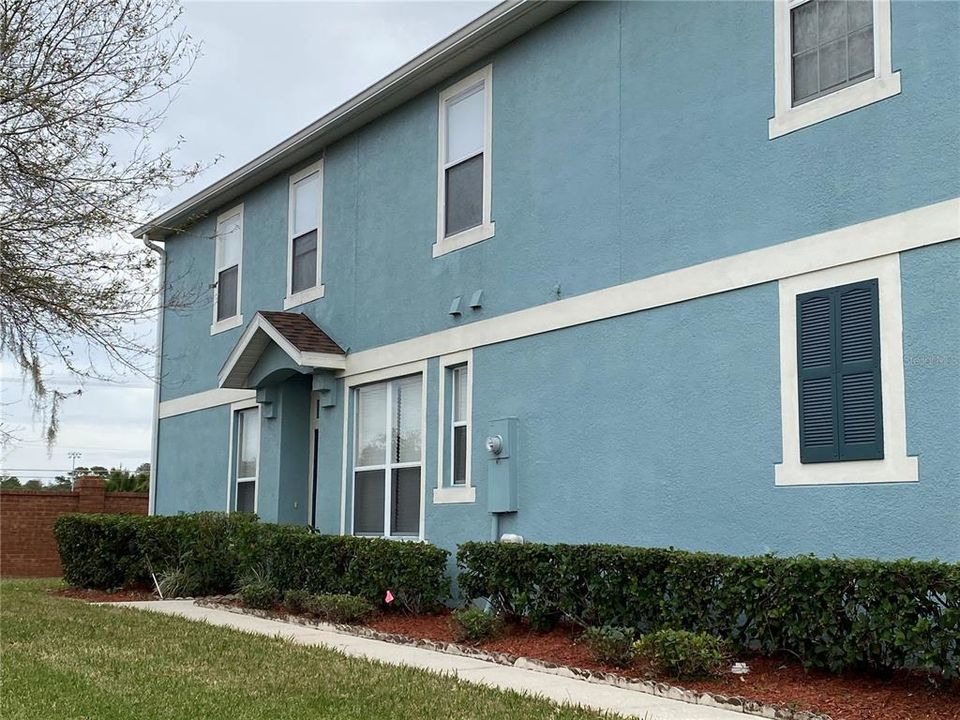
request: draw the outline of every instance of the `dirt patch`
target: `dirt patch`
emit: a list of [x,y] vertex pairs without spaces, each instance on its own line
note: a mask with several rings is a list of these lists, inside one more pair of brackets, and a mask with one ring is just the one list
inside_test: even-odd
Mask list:
[[[629,677],[652,679],[698,691],[746,698],[770,704],[824,713],[836,720],[960,720],[960,686],[936,689],[923,676],[901,673],[885,678],[853,674],[834,675],[816,671],[805,671],[796,661],[766,657],[737,657],[749,664],[750,672],[746,675],[726,675],[717,679],[679,681],[666,676],[656,676],[643,667],[620,670],[593,662],[586,647],[577,641],[578,630],[560,627],[546,633],[535,632],[525,625],[508,625],[497,639],[479,644],[481,649],[543,660],[557,664],[616,673]],[[449,612],[436,615],[414,616],[395,614],[381,615],[367,625],[378,631],[443,642],[453,642]]]
[[134,588],[114,591],[105,591],[75,588],[60,588],[47,591],[54,595],[87,601],[92,603],[109,602],[122,602],[156,600],[158,599],[155,594],[145,589],[138,589]]

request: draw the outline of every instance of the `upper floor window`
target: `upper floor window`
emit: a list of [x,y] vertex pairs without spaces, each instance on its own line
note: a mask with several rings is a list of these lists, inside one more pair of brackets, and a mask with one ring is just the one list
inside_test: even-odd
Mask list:
[[290,177],[288,229],[289,241],[288,253],[287,294],[284,304],[284,310],[324,296],[321,282],[322,226],[322,161],[312,165]]
[[435,257],[491,237],[495,231],[490,216],[492,68],[488,66],[457,83],[440,94],[439,115],[438,236],[432,252]]
[[874,76],[873,30],[873,5],[871,0],[808,0],[791,8],[792,58],[792,92],[794,106]]
[[214,307],[211,335],[243,324],[240,312],[240,295],[242,256],[243,224],[243,206],[240,205],[219,216],[217,220],[215,250]]
[[900,89],[899,73],[893,73],[891,67],[890,0],[775,0],[775,34],[776,112],[770,123],[770,138],[776,137],[856,109],[899,93]]

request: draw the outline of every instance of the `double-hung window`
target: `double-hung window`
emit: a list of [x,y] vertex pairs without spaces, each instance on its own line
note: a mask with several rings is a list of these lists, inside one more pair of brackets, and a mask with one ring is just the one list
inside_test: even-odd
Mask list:
[[423,387],[421,374],[362,386],[354,390],[354,446],[353,535],[380,535],[388,537],[419,536],[421,521],[422,471]]
[[322,161],[312,165],[290,177],[288,226],[289,230],[287,285],[287,295],[283,305],[285,310],[324,296],[321,281],[322,244]]
[[219,216],[216,227],[214,295],[214,315],[210,334],[215,334],[242,324],[242,315],[240,315],[240,299],[242,260],[243,222],[243,206],[240,205]]
[[438,236],[432,252],[435,257],[491,237],[495,231],[491,218],[491,131],[492,75],[491,66],[487,66],[442,92],[439,105]]
[[776,137],[856,109],[899,93],[900,89],[899,73],[892,72],[890,0],[775,0],[775,35],[776,111],[770,122],[770,138]]
[[233,510],[240,512],[257,512],[257,486],[259,463],[260,437],[260,413],[259,406],[236,411],[235,416],[235,486],[233,496]]
[[451,469],[452,473],[451,486],[465,486],[468,463],[467,443],[469,430],[467,408],[468,380],[468,368],[465,364],[451,368],[451,388],[453,394],[451,412]]
[[438,420],[439,424],[437,486],[433,494],[434,504],[454,503],[469,503],[475,501],[475,491],[471,478],[471,447],[473,366],[471,349],[441,357],[439,362],[441,375],[439,391]]

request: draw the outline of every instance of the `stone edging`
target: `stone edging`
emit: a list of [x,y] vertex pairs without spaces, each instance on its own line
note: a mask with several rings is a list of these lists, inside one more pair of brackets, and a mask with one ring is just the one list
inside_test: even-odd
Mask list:
[[555,664],[536,659],[498,652],[490,652],[459,644],[416,638],[400,634],[382,632],[360,625],[332,624],[300,616],[242,607],[223,601],[236,599],[236,596],[211,596],[193,599],[196,605],[286,622],[344,634],[426,649],[453,655],[465,656],[496,663],[558,676],[583,680],[593,683],[613,686],[692,704],[723,709],[776,720],[831,720],[830,716],[807,711],[794,710],[785,706],[771,705],[748,699],[690,690],[658,682],[622,676],[617,674]]

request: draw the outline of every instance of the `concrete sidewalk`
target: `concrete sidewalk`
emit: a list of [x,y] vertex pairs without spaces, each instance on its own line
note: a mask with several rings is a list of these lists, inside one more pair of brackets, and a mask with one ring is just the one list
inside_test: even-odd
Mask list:
[[751,716],[738,712],[707,707],[659,697],[631,690],[552,675],[532,670],[502,665],[482,660],[366,638],[199,606],[188,600],[120,603],[116,605],[180,616],[188,619],[259,634],[285,637],[304,645],[322,645],[348,655],[362,657],[390,664],[411,666],[437,673],[452,674],[465,681],[542,697],[558,703],[578,705],[648,720],[745,720]]

